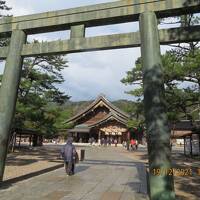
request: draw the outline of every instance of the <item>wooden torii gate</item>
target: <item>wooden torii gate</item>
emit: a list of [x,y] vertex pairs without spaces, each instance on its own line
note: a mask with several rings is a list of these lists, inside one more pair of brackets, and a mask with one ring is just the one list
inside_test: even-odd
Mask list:
[[[171,169],[169,137],[170,139],[170,131],[167,124],[167,119],[165,111],[165,104],[162,66],[160,54],[160,44],[168,44],[200,40],[200,26],[194,26],[190,28],[175,28],[158,30],[157,19],[167,17],[200,12],[200,0],[122,0],[111,3],[107,3],[64,10],[43,13],[17,17],[5,17],[0,20],[0,37],[11,37],[10,46],[0,48],[0,59],[6,59],[6,63],[0,91],[0,183],[3,179],[9,134],[13,116],[15,111],[15,107],[22,66],[23,58],[38,55],[63,54],[87,51],[134,47],[141,46],[142,62],[144,70],[143,72],[144,92],[145,114],[148,137],[149,169],[150,169],[149,178],[150,195],[151,199],[162,200],[175,199],[174,191],[173,178],[166,173],[161,176],[154,176],[151,170],[158,169]],[[140,26],[140,31],[122,34],[118,34],[85,38],[85,28],[90,27],[137,21],[139,20]],[[70,40],[26,44],[26,39],[27,35],[32,34],[50,32],[71,29]]]

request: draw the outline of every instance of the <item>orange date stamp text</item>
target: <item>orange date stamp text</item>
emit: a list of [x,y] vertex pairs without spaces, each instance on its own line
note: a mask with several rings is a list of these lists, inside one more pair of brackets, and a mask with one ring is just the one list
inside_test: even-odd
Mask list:
[[[157,176],[174,176],[172,175],[177,176],[192,176],[192,169],[190,168],[153,168],[151,171],[152,175]],[[200,173],[200,168],[199,170],[199,175]]]

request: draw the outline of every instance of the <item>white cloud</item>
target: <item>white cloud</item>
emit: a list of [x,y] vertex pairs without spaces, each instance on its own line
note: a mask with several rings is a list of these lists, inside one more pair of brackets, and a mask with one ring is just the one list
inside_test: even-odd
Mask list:
[[118,24],[112,25],[102,26],[87,28],[86,31],[86,37],[97,36],[104,35],[115,34],[124,33],[135,32],[139,30],[139,23],[137,22],[130,22],[128,23]]
[[6,1],[9,6],[12,7],[12,11],[11,11],[14,16],[18,16],[22,15],[38,13],[51,11],[65,9],[82,6],[86,5],[90,5],[100,3],[111,2],[118,1],[116,0],[75,0],[77,1],[71,0],[40,0],[42,1],[36,0],[8,0]]
[[[127,49],[90,52],[73,54],[68,55],[69,65],[70,67],[65,69],[63,72],[66,82],[60,87],[63,91],[72,96],[72,100],[82,100],[93,99],[100,93],[104,93],[111,99],[117,99],[124,98],[128,99],[132,97],[123,93],[125,91],[130,90],[133,86],[125,86],[119,81],[126,75],[126,71],[130,70],[134,65],[135,61],[140,55],[140,48],[131,49]],[[40,1],[32,0],[7,0],[8,5],[12,7],[11,11],[16,16],[37,13],[55,10],[64,9],[92,4],[115,1],[113,0],[67,0],[44,0]],[[87,30],[87,36],[95,35],[121,33],[136,31],[139,29],[138,22],[134,23],[130,23],[108,26],[92,28]],[[41,34],[29,36],[29,42],[36,38],[40,41],[49,41],[59,39],[67,39],[69,36],[69,32],[56,32],[49,34]],[[162,53],[166,51],[169,47],[162,48]]]
[[34,10],[32,6],[31,5],[31,0],[27,0],[23,2],[24,1],[11,0],[7,0],[6,3],[7,6],[12,8],[8,13],[13,15],[16,16],[27,15],[34,12]]
[[32,42],[34,40],[38,40],[39,42],[46,41],[64,40],[69,39],[70,37],[70,32],[69,30],[67,31],[60,31],[47,33],[39,34],[28,35],[28,39],[27,37],[28,42]]
[[3,73],[5,66],[5,61],[0,61],[0,74],[4,74]]
[[75,100],[80,99],[84,100],[93,98],[100,93],[104,93],[112,99],[127,98],[133,98],[123,92],[129,90],[133,87],[123,85],[120,81],[125,75],[127,71],[131,69],[134,65],[135,60],[140,56],[140,51],[137,47],[136,49],[127,49],[115,50],[103,51],[88,53],[84,53],[72,54],[68,56],[69,64],[70,67],[65,69],[63,72],[66,81],[62,87],[63,91],[69,91],[69,94],[72,95],[72,99]]

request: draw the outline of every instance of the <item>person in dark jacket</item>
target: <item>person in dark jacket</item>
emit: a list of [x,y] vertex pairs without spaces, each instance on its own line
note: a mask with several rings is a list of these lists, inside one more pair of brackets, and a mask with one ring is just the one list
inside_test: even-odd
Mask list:
[[76,150],[74,145],[72,144],[73,140],[72,138],[68,138],[67,142],[66,143],[61,150],[61,154],[64,160],[65,164],[65,168],[67,175],[72,175],[74,174],[75,162]]

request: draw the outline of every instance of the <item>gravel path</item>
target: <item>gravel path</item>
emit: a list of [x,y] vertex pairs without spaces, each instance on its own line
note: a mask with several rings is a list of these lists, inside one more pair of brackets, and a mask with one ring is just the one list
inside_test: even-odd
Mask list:
[[[63,166],[62,162],[59,158],[59,154],[61,146],[55,145],[49,145],[38,148],[32,149],[24,149],[8,155],[5,172],[4,180],[12,180],[16,179],[16,184],[19,180],[15,178],[22,178],[22,180],[32,177],[50,171],[54,170]],[[111,170],[108,174],[108,176],[113,173],[112,165],[119,166],[114,169],[120,172],[125,164],[128,167],[130,160],[128,163],[125,158],[125,157],[134,161],[140,167],[136,167],[137,169],[138,173],[142,173],[138,169],[142,168],[141,162],[143,165],[147,164],[147,152],[145,148],[141,148],[137,151],[129,152],[121,148],[115,148],[83,147],[87,149],[88,158],[83,165],[81,163],[77,169],[80,171],[88,169],[87,168],[99,170],[101,165],[107,166],[108,171]],[[200,161],[186,158],[179,152],[174,152],[172,156],[173,160],[173,166],[177,168],[184,168],[191,167],[193,171],[193,176],[175,176],[175,189],[177,197],[177,200],[198,200],[200,197],[200,176],[196,172],[199,166],[200,169]],[[135,183],[132,184],[130,179],[130,187],[138,188],[136,190],[141,190],[147,186],[139,186]],[[118,196],[122,193],[111,193],[115,198],[113,199],[118,199]],[[110,195],[109,191],[108,193],[104,193],[105,199]],[[91,190],[95,190],[95,189],[99,183],[96,183]],[[59,172],[61,177],[63,173],[63,168]],[[59,193],[50,194],[53,195],[64,195]],[[93,173],[91,170],[91,175],[89,176],[92,180]],[[115,153],[111,154],[114,149]],[[112,184],[108,187],[112,188]],[[121,177],[121,178],[123,182],[123,177]],[[142,182],[145,183],[144,179]],[[98,175],[96,174],[96,175],[98,179]]]
[[36,172],[41,171],[45,169],[52,168],[57,166],[58,168],[62,163],[62,162],[59,158],[60,146],[51,145],[47,145],[49,146],[46,146],[34,148],[28,149],[30,148],[23,148],[19,150],[17,150],[13,153],[10,153],[7,158],[4,176],[4,180],[12,179],[15,178],[30,174]]
[[[173,168],[176,169],[184,169],[188,168],[192,170],[192,175],[184,176],[180,175],[180,173],[175,174],[174,178],[175,186],[176,199],[179,200],[189,200],[187,199],[194,200],[199,200],[200,198],[200,174],[198,174],[198,169],[200,169],[200,160],[189,158],[184,156],[183,153],[183,148],[179,148],[177,151],[176,147],[172,152],[172,158]],[[146,148],[139,148],[137,151],[129,152],[128,151],[124,152],[125,157],[126,156],[147,164],[148,163],[148,159],[147,152]]]
[[144,164],[133,159],[129,158],[124,155],[125,150],[121,148],[109,147],[84,147],[86,154],[86,159],[78,164],[75,169],[75,176],[67,176],[63,168],[58,169],[50,172],[21,181],[15,182],[16,183],[2,185],[0,189],[0,196],[1,200],[13,200],[17,199],[24,200],[65,200],[146,200],[147,198],[146,180]]

